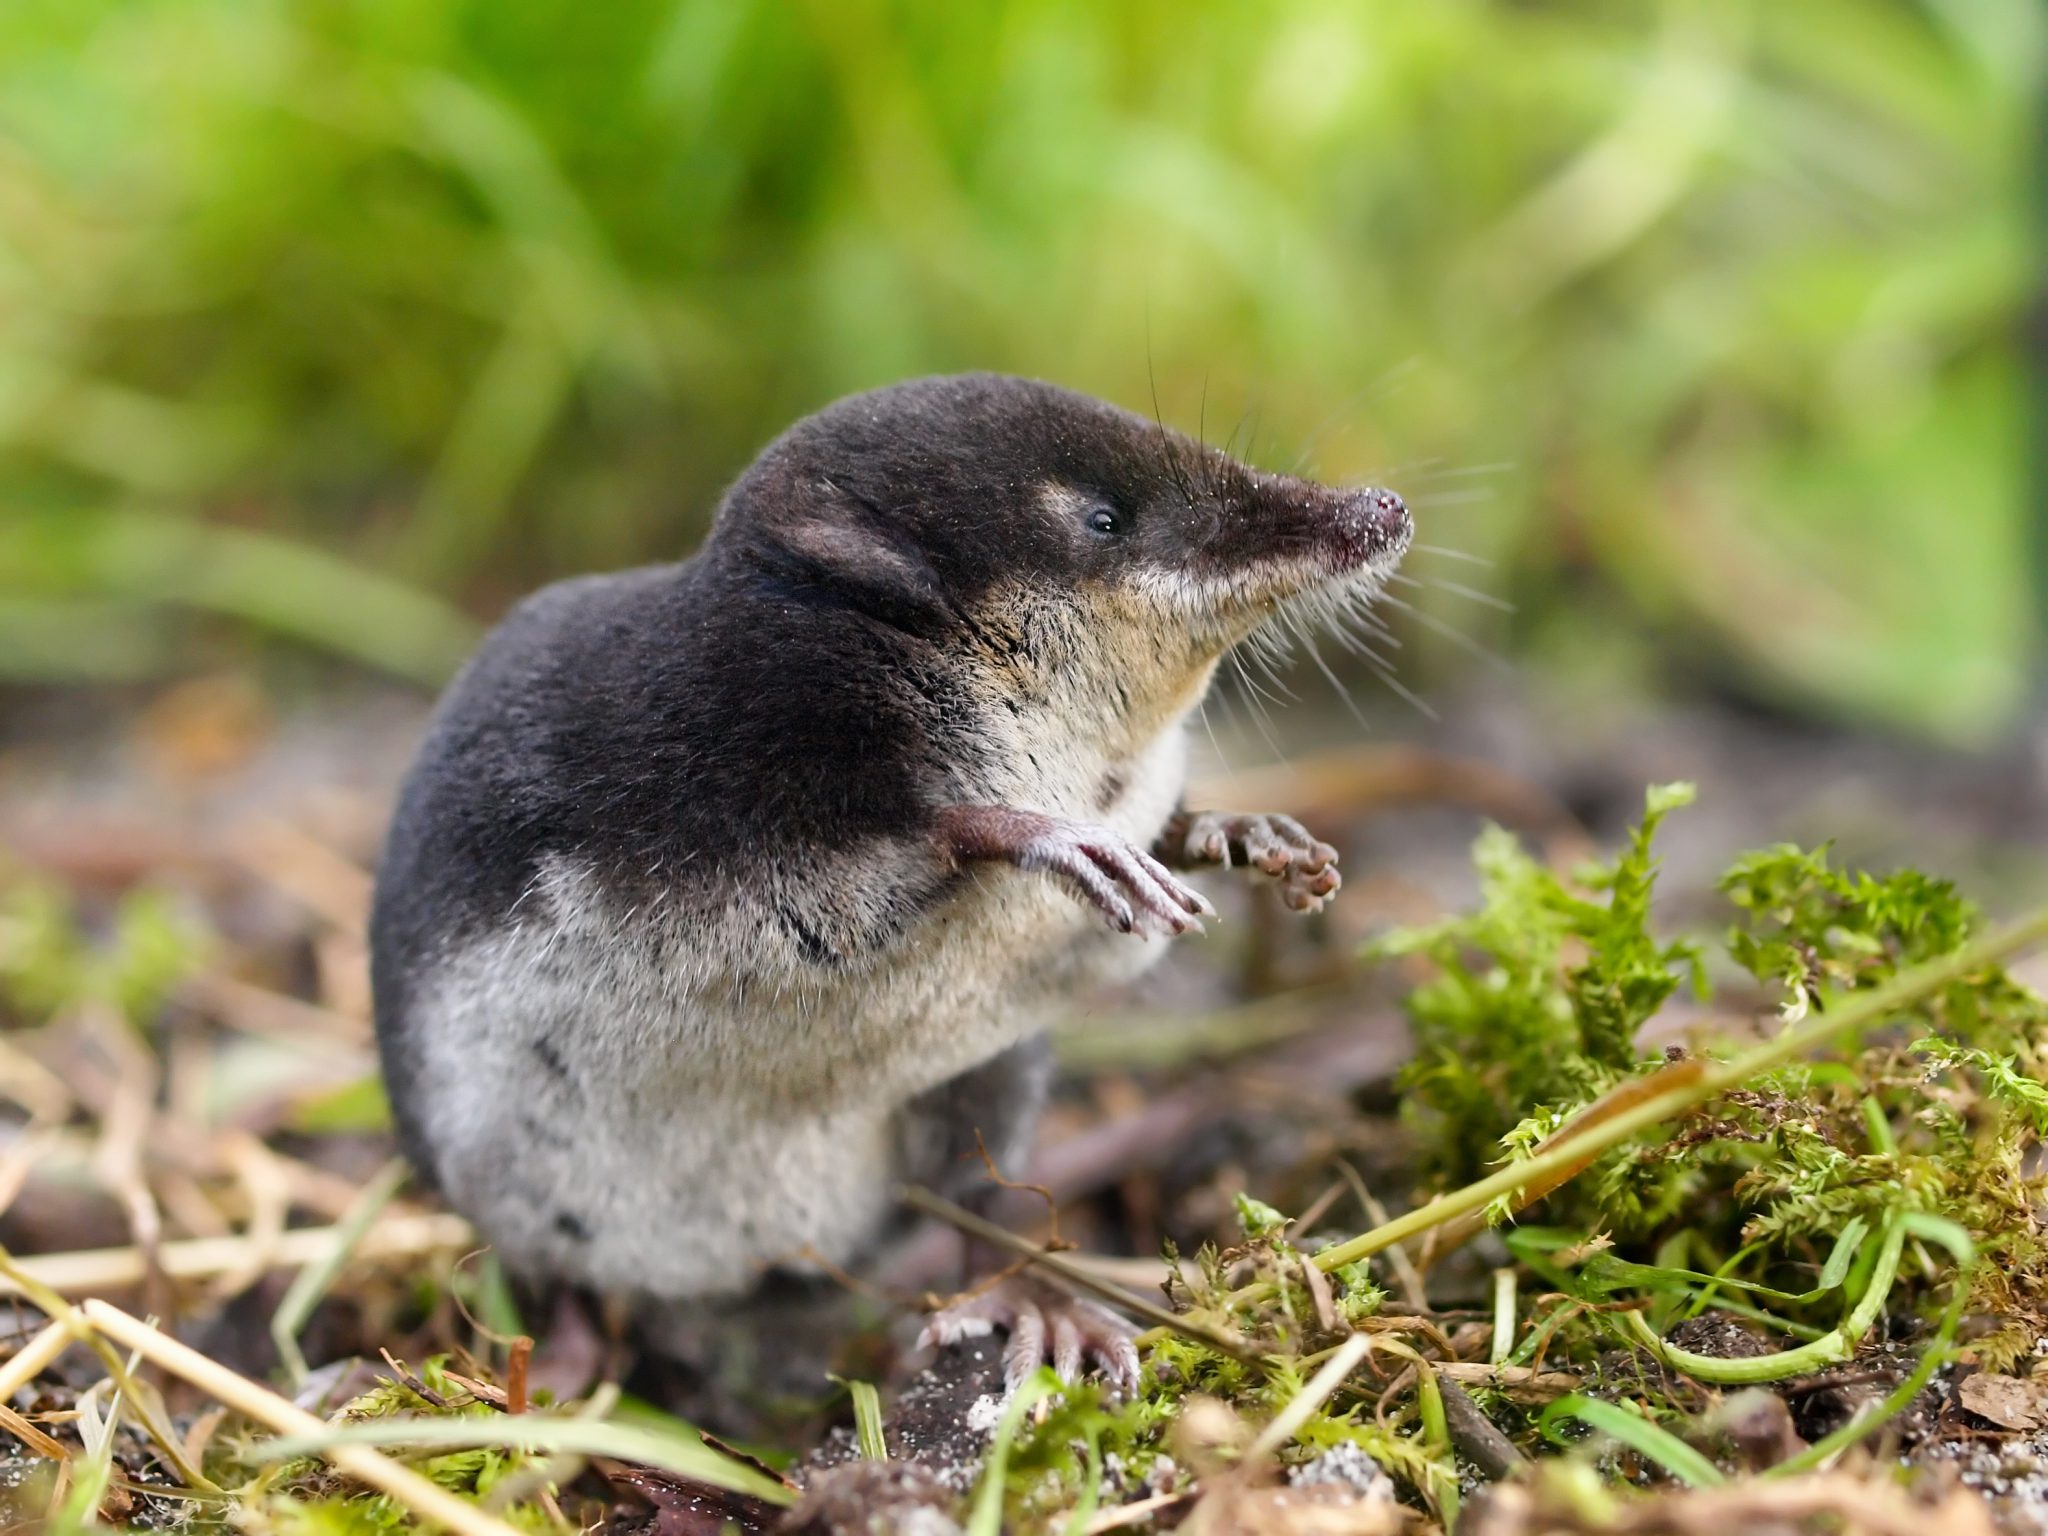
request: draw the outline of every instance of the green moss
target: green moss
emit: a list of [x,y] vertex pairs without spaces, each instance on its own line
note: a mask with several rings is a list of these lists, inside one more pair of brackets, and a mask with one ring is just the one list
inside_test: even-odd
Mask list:
[[[417,1529],[415,1517],[393,1499],[353,1484],[317,1458],[305,1458],[283,1464],[268,1486],[268,1505],[278,1530],[286,1536],[380,1536]],[[503,1411],[476,1399],[447,1376],[447,1357],[432,1357],[419,1366],[418,1378],[439,1403],[388,1377],[343,1407],[341,1422],[361,1422],[396,1416],[492,1420]],[[445,1490],[470,1500],[485,1501],[508,1480],[543,1465],[545,1456],[488,1446],[408,1457],[409,1467]],[[565,1527],[540,1496],[557,1492],[550,1481],[529,1479],[515,1497],[493,1511],[516,1528],[538,1532],[561,1532]]]
[[[1901,1410],[1947,1354],[1966,1310],[1980,1314],[1973,1349],[1988,1367],[2011,1365],[2048,1326],[2048,1253],[2034,1220],[2046,1181],[2028,1166],[2048,1127],[2048,1006],[2000,967],[1968,964],[1838,1052],[1752,1073],[1690,1112],[1619,1141],[1529,1210],[1506,1237],[1524,1306],[1497,1314],[1512,1331],[1487,1352],[1513,1366],[1570,1367],[1597,1404],[1581,1413],[1667,1451],[1721,1387],[1780,1379],[1852,1357],[1888,1316],[1929,1316],[1918,1359],[1859,1435]],[[1730,978],[1721,1007],[1769,1031],[1800,1019],[1810,1034],[1830,999],[1870,992],[1922,963],[1957,957],[1985,924],[1950,884],[1913,870],[1881,875],[1835,869],[1824,850],[1775,847],[1739,857],[1719,885],[1734,919],[1716,945],[1660,933],[1653,916],[1657,825],[1692,794],[1677,785],[1649,794],[1643,823],[1616,857],[1563,876],[1539,864],[1503,831],[1489,830],[1474,848],[1484,900],[1474,913],[1388,937],[1378,954],[1426,957],[1433,972],[1406,1000],[1421,1049],[1403,1084],[1421,1148],[1423,1194],[1531,1155],[1562,1126],[1688,1070],[1689,1052],[1719,1053],[1717,1040],[1646,1053],[1635,1042],[1662,1007],[1707,1000],[1709,969]],[[1154,1341],[1147,1395],[1122,1419],[1047,1422],[1070,1445],[1027,1448],[1012,1475],[1072,1481],[1088,1436],[1121,1435],[1127,1457],[1153,1450],[1193,1393],[1220,1399],[1254,1426],[1297,1398],[1345,1331],[1372,1324],[1376,1366],[1350,1377],[1279,1452],[1284,1462],[1355,1443],[1443,1519],[1455,1509],[1458,1468],[1426,1381],[1392,1392],[1410,1354],[1429,1351],[1434,1323],[1387,1314],[1386,1297],[1362,1262],[1330,1274],[1337,1326],[1325,1327],[1282,1212],[1241,1195],[1239,1244],[1183,1258],[1169,1247],[1170,1295],[1191,1319],[1253,1345],[1257,1364],[1175,1334]],[[1708,1308],[1744,1319],[1770,1339],[1768,1357],[1734,1361],[1680,1347],[1665,1335]],[[1533,1456],[1560,1454],[1499,1392],[1475,1392]],[[1048,1485],[1018,1495],[1031,1508],[1054,1499]]]

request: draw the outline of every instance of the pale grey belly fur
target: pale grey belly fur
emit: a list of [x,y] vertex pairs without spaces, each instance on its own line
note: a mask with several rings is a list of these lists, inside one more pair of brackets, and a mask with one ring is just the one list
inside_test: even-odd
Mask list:
[[[474,1220],[514,1274],[659,1301],[745,1293],[770,1266],[802,1267],[809,1253],[841,1266],[858,1260],[885,1222],[908,1142],[930,1141],[911,1101],[1040,1032],[1079,990],[1141,973],[1164,943],[1115,933],[1046,876],[991,866],[907,927],[896,941],[843,970],[824,970],[777,942],[785,927],[753,900],[728,898],[716,911],[691,910],[685,896],[627,909],[588,872],[564,861],[547,868],[502,931],[453,951],[425,977],[408,1027],[419,1042],[417,1103],[432,1107],[425,1131],[446,1196]],[[1183,760],[1177,734],[1104,820],[1147,842],[1178,801]],[[855,869],[784,871],[783,903],[807,889],[889,891],[904,884],[872,850]],[[720,960],[748,956],[746,975]]]

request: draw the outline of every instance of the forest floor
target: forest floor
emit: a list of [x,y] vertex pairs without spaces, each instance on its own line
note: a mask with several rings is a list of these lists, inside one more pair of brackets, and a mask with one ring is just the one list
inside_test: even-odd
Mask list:
[[[1600,710],[1511,688],[1440,706],[1451,726],[1359,746],[1329,720],[1294,720],[1288,759],[1203,777],[1204,803],[1295,812],[1344,851],[1345,891],[1308,922],[1234,881],[1212,882],[1225,919],[1128,992],[1096,1000],[1060,1033],[1063,1076],[1034,1161],[1011,1220],[1028,1244],[1058,1236],[1062,1260],[1175,1316],[1148,1336],[1153,1386],[1128,1405],[1086,1391],[1005,1406],[987,1345],[924,1359],[907,1350],[922,1297],[949,1282],[933,1237],[886,1277],[852,1277],[842,1375],[881,1384],[879,1401],[829,1381],[772,1405],[684,1387],[615,1349],[579,1362],[521,1342],[529,1327],[464,1222],[403,1187],[376,1081],[362,928],[381,823],[424,711],[414,698],[363,694],[282,711],[236,677],[190,683],[132,710],[66,699],[20,700],[0,741],[0,1289],[16,1312],[0,1370],[0,1427],[19,1447],[0,1469],[0,1529],[232,1522],[250,1530],[390,1530],[424,1518],[467,1529],[803,1530],[1192,1529],[1294,1532],[1561,1532],[2048,1530],[2048,1344],[2030,1310],[2039,1157],[2014,1110],[2015,1194],[2002,1311],[1942,1251],[1941,1214],[1903,1174],[1892,1227],[1863,1173],[1826,1175],[1834,1246],[1806,1235],[1811,1293],[1755,1279],[1748,1310],[1698,1272],[1737,1275],[1736,1226],[1647,1217],[1633,1239],[1568,1190],[1523,1217],[1582,1225],[1547,1249],[1481,1230],[1439,1263],[1416,1234],[1348,1267],[1314,1260],[1455,1184],[1443,1114],[1420,1120],[1402,1070],[1438,960],[1426,946],[1361,958],[1392,929],[1424,929],[1480,904],[1473,839],[1495,821],[1553,871],[1625,849],[1649,785],[1689,780],[1699,796],[1661,831],[1655,926],[1665,934],[1725,931],[1732,915],[1716,879],[1745,850],[1831,842],[1835,868],[1921,869],[1955,880],[1987,913],[2016,916],[2048,899],[2048,737],[1974,759],[1722,709]],[[1780,1003],[1756,977],[1707,1004],[1683,988],[1652,1007],[1639,1038],[1676,1047],[1708,1019],[1768,1020]],[[1637,1311],[1666,1332],[1632,1344],[1584,1281],[1588,1254],[1639,1255]],[[1747,1383],[1710,1363],[1824,1344],[1830,1319],[1860,1293],[1869,1315],[1835,1358]],[[1891,1125],[1903,1160],[1926,1106],[1865,1083],[1842,1104]],[[1587,1082],[1587,1103],[1661,1091],[1654,1057]],[[672,1413],[747,1423],[752,1451],[688,1430]],[[1987,991],[2024,1029],[2048,1024],[2022,992]],[[2014,986],[2048,984],[2039,950],[2010,960]],[[1727,1137],[1784,1141],[1785,1114]],[[1557,986],[1586,947],[1562,928]]]

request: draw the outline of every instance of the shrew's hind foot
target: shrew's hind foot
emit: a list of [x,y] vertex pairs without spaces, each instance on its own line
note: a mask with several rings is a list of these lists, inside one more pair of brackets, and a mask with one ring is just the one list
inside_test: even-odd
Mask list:
[[1003,1359],[1006,1393],[1011,1393],[1040,1366],[1049,1363],[1063,1382],[1078,1382],[1087,1368],[1097,1370],[1112,1387],[1127,1397],[1136,1393],[1141,1375],[1133,1327],[1102,1304],[1073,1295],[1032,1276],[1015,1275],[933,1314],[919,1338],[920,1346],[943,1346],[1001,1331],[1008,1333]]
[[1341,886],[1337,850],[1313,837],[1296,819],[1276,813],[1181,812],[1172,819],[1154,851],[1174,868],[1250,866],[1278,880],[1282,901],[1294,911],[1318,911]]

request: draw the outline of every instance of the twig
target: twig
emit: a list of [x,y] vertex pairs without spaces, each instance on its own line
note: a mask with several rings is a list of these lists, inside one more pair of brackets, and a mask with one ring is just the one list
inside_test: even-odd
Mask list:
[[16,1139],[0,1159],[0,1215],[11,1207],[25,1185],[30,1174],[62,1138],[57,1126],[33,1117],[29,1123],[15,1133]]
[[526,1413],[528,1407],[528,1369],[534,1347],[532,1336],[522,1335],[513,1340],[508,1351],[506,1378],[507,1412],[514,1415]]
[[214,1278],[210,1288],[213,1296],[223,1302],[246,1291],[272,1266],[275,1249],[285,1231],[292,1203],[291,1180],[283,1164],[260,1139],[245,1132],[232,1132],[221,1139],[221,1154],[241,1185],[248,1203],[248,1219],[243,1235],[249,1247],[242,1263]]
[[1503,1391],[1509,1395],[1546,1399],[1579,1389],[1583,1380],[1574,1373],[1508,1365],[1495,1366],[1474,1362],[1440,1361],[1434,1367],[1438,1375],[1445,1380]]
[[1059,1203],[1050,1187],[1042,1183],[1019,1182],[1001,1173],[978,1128],[974,1132],[977,1152],[991,1181],[1005,1191],[1035,1194],[1043,1201],[1046,1209],[1047,1237],[1044,1246],[1050,1250],[1064,1250],[1074,1246],[1059,1235]]
[[1453,1446],[1491,1480],[1497,1481],[1507,1476],[1528,1459],[1486,1415],[1464,1389],[1446,1376],[1439,1366],[1438,1391],[1450,1440]]
[[323,1035],[351,1043],[368,1045],[372,1037],[370,1022],[217,972],[203,972],[188,979],[183,989],[187,999],[225,1025],[242,1032],[296,1043]]
[[445,1397],[427,1385],[419,1375],[413,1372],[394,1356],[388,1348],[380,1348],[379,1354],[391,1372],[394,1381],[437,1409],[448,1410],[454,1407]]
[[111,1099],[102,1112],[89,1166],[96,1181],[122,1206],[135,1247],[143,1261],[143,1291],[149,1311],[161,1314],[171,1311],[168,1286],[157,1258],[163,1241],[161,1212],[145,1171],[144,1148],[151,1143],[162,1071],[158,1059],[139,1044],[126,1022],[108,1005],[93,1005],[89,1011],[91,1033],[100,1043],[115,1067]]
[[1298,1258],[1298,1267],[1311,1297],[1318,1325],[1326,1334],[1338,1331],[1339,1320],[1329,1279],[1322,1270],[1315,1266],[1308,1255],[1302,1253]]
[[356,936],[365,930],[370,903],[371,878],[362,868],[302,828],[278,818],[264,816],[230,829],[226,839],[229,856],[244,868],[262,878],[341,932]]
[[903,1191],[904,1203],[940,1219],[985,1242],[1012,1253],[1076,1287],[1096,1295],[1156,1325],[1194,1339],[1208,1347],[1255,1366],[1263,1366],[1263,1358],[1250,1344],[1206,1328],[1102,1279],[918,1186]]
[[443,1374],[450,1383],[467,1393],[476,1401],[503,1411],[509,1411],[509,1399],[504,1389],[495,1385],[457,1372],[444,1366]]
[[1294,1233],[1305,1235],[1312,1233],[1316,1225],[1342,1195],[1346,1187],[1344,1181],[1340,1179],[1327,1186],[1319,1196],[1290,1223]]

